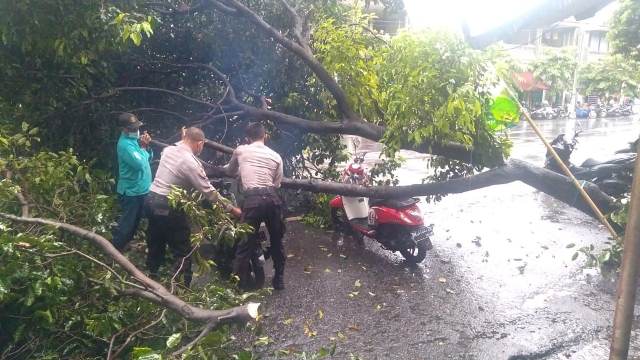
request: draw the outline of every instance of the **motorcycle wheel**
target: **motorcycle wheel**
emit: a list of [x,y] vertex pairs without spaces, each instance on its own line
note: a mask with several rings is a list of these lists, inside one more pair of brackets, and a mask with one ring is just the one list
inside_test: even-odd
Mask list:
[[417,242],[413,247],[405,249],[400,250],[400,252],[405,259],[410,263],[417,264],[421,262],[425,259],[427,251],[430,247],[431,242],[429,238],[427,238]]

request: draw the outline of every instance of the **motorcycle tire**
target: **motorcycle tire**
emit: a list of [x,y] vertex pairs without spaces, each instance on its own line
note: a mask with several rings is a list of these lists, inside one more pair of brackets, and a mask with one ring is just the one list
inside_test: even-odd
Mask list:
[[405,259],[410,263],[417,264],[421,262],[425,259],[427,251],[432,247],[430,239],[426,238],[417,242],[414,247],[400,250],[400,252]]

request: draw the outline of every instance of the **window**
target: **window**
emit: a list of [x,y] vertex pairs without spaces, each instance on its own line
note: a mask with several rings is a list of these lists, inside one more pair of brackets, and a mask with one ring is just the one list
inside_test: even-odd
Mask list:
[[595,53],[604,53],[608,52],[608,43],[606,37],[606,33],[598,31],[598,32],[593,31],[589,33],[589,51]]

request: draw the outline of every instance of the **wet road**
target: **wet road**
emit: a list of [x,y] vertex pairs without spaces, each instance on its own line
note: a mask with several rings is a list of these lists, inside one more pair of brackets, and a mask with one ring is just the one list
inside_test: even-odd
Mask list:
[[[608,339],[614,306],[612,281],[601,278],[596,271],[584,268],[585,257],[570,260],[576,249],[592,244],[602,248],[608,233],[593,219],[519,182],[450,196],[435,204],[421,203],[427,223],[435,223],[434,248],[420,266],[410,269],[399,255],[382,250],[376,243],[367,240],[363,249],[347,239],[340,248],[331,234],[291,222],[286,240],[288,256],[286,290],[267,297],[264,310],[266,316],[261,325],[275,343],[255,348],[265,358],[275,358],[275,350],[312,351],[337,342],[336,358],[349,358],[352,354],[364,359],[603,359],[608,357]],[[582,120],[579,147],[573,156],[576,163],[593,156],[605,158],[640,135],[640,119]],[[526,123],[510,130],[514,144],[513,157],[543,166],[545,150]],[[426,160],[423,155],[407,152],[404,156],[409,159],[399,174],[403,184],[421,181],[425,174]],[[548,139],[567,130],[567,120],[538,122]],[[640,358],[640,333],[633,332],[632,358]],[[373,162],[378,154],[369,152],[366,159]],[[375,150],[374,144],[362,144],[362,149]]]

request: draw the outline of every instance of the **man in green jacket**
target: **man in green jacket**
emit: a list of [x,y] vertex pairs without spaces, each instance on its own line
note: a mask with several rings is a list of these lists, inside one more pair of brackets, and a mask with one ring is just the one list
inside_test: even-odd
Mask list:
[[146,132],[141,135],[138,129],[143,125],[134,114],[124,113],[119,116],[119,125],[123,128],[117,144],[118,167],[119,173],[117,185],[117,190],[120,206],[122,212],[112,234],[112,244],[121,252],[133,237],[143,215],[144,199],[149,191],[152,179],[150,164],[153,154],[149,146],[151,138]]

